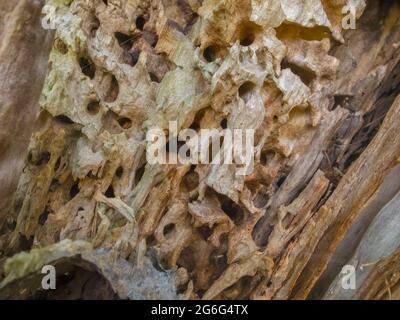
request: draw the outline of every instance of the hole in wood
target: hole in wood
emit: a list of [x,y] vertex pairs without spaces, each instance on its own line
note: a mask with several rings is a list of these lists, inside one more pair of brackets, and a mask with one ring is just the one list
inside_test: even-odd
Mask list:
[[244,218],[244,213],[242,208],[237,204],[229,198],[225,196],[219,195],[220,200],[221,204],[221,208],[230,218],[235,224],[239,224]]
[[285,182],[286,178],[286,177],[284,174],[282,177],[281,176],[277,182],[277,187],[279,187]]
[[122,117],[118,119],[118,122],[121,128],[126,129],[130,129],[132,126],[132,122],[129,118],[123,117]]
[[95,16],[94,15],[92,22],[91,20],[90,29],[90,33],[92,37],[95,37],[98,29],[99,29],[100,25],[100,23],[99,19]]
[[112,185],[110,185],[107,190],[106,189],[105,196],[108,198],[115,198],[115,195],[114,190]]
[[38,223],[43,226],[47,220],[48,218],[49,212],[47,206],[41,215],[40,215],[38,219]]
[[113,75],[112,74],[110,81],[109,88],[106,95],[105,100],[106,102],[111,103],[117,100],[119,93],[119,84],[115,76]]
[[71,188],[69,193],[70,195],[70,199],[72,199],[76,196],[77,196],[80,191],[79,184],[79,180],[73,184]]
[[227,127],[228,121],[225,117],[221,122],[220,124],[223,129],[227,129]]
[[205,49],[203,53],[203,57],[204,57],[206,61],[211,62],[215,61],[218,57],[219,47],[216,45],[212,45],[205,48]]
[[89,114],[94,115],[98,114],[98,113],[100,110],[100,105],[99,101],[91,101],[87,106],[87,110]]
[[150,72],[149,71],[149,76],[152,82],[160,83],[160,80],[159,79],[154,73]]
[[22,235],[20,235],[19,242],[19,251],[27,251],[31,249],[33,244],[34,238],[33,236],[29,237]]
[[284,60],[282,63],[282,69],[286,69],[288,68],[301,79],[304,84],[308,85],[316,78],[316,74],[315,74],[310,70],[305,69],[287,61],[288,60]]
[[245,47],[253,44],[256,38],[257,34],[259,34],[263,29],[258,25],[254,23],[249,21],[245,21],[240,24],[237,30],[237,35],[240,45]]
[[58,171],[59,167],[60,169],[61,161],[61,157],[59,157],[56,162],[54,167],[54,171]]
[[243,46],[249,46],[253,43],[255,39],[255,35],[252,33],[247,33],[243,35],[242,35],[240,40],[240,44]]
[[198,231],[199,233],[205,241],[209,239],[208,238],[212,235],[213,231],[212,229],[206,226],[201,226],[203,227],[198,228]]
[[61,124],[66,125],[70,125],[75,123],[67,116],[65,115],[59,115],[54,117],[55,121]]
[[121,166],[117,168],[116,172],[116,176],[119,178],[121,178],[124,172],[124,170],[122,166]]
[[181,188],[186,191],[189,192],[193,191],[194,190],[198,187],[199,183],[199,177],[198,173],[194,171],[196,167],[194,166],[192,166],[190,170],[183,178],[181,184]]
[[139,60],[141,52],[139,49],[134,49],[129,52],[130,56],[130,62],[128,64],[132,65],[130,66],[135,66]]
[[131,35],[127,35],[123,33],[119,32],[115,32],[115,34],[114,34],[121,48],[125,49],[126,50],[130,50],[132,47],[135,41],[135,37]]
[[274,158],[276,154],[276,152],[272,150],[266,150],[261,153],[260,162],[261,164],[265,166],[269,164]]
[[45,151],[36,156],[31,152],[28,155],[28,161],[34,165],[36,166],[40,166],[44,165],[48,163],[51,157],[51,155],[49,152]]
[[163,230],[163,235],[166,237],[172,234],[175,230],[175,224],[171,224],[173,223],[166,225]]
[[143,31],[144,27],[144,26],[146,22],[145,18],[142,16],[138,16],[136,19],[136,28],[142,31]]
[[255,88],[255,84],[249,81],[247,81],[240,86],[238,90],[239,96],[244,100]]
[[94,78],[96,69],[94,64],[90,59],[85,57],[81,57],[79,60],[79,64],[81,68],[83,74],[92,79]]
[[142,167],[138,169],[135,173],[135,186],[140,182],[145,172],[145,165],[142,166]]

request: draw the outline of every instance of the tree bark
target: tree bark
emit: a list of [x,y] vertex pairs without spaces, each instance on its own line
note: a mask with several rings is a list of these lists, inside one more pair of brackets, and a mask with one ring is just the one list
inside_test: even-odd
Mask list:
[[4,223],[7,214],[13,210],[10,206],[17,187],[19,178],[22,172],[31,134],[34,129],[34,123],[39,111],[38,101],[44,82],[48,58],[52,43],[52,33],[42,29],[40,20],[43,1],[24,1],[7,1],[0,4],[0,145],[0,174],[1,178],[0,197],[0,230]]

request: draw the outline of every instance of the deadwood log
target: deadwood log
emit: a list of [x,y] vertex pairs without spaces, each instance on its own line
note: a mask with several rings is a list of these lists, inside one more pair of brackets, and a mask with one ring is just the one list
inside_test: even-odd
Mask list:
[[[154,0],[47,0],[47,23],[57,29],[49,59],[45,57],[52,32],[40,30],[40,1],[22,1],[0,5],[0,61],[1,97],[0,173],[3,185],[0,223],[5,222],[0,235],[0,268],[5,272],[0,287],[1,298],[38,298],[38,273],[42,265],[52,263],[63,272],[74,275],[57,294],[47,293],[40,298],[222,299],[396,299],[400,297],[399,191],[400,187],[400,7],[399,1],[329,0],[290,1],[210,0],[160,1]],[[235,174],[241,164],[151,164],[147,162],[146,136],[152,128],[168,131],[171,121],[176,121],[177,129],[211,130],[224,147],[229,141],[218,136],[225,129],[254,129],[254,170],[243,176]],[[344,30],[342,9],[350,2],[354,7],[355,29]],[[343,287],[343,266],[353,266],[356,286],[350,289]],[[168,160],[178,152],[172,145],[173,133],[166,139]],[[43,86],[41,80],[48,60],[48,72]],[[38,121],[34,121],[40,92]],[[29,285],[29,290],[20,296],[21,288]]]

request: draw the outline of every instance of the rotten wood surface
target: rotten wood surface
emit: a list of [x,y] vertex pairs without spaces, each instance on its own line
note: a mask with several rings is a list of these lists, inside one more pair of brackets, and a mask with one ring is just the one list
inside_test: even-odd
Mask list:
[[[86,268],[90,277],[98,277],[92,270],[99,269],[119,298],[154,298],[154,284],[158,281],[164,285],[161,297],[192,299],[399,299],[399,265],[398,208],[400,145],[400,4],[395,1],[355,1],[358,20],[356,30],[342,30],[341,11],[347,1],[313,0],[310,8],[302,1],[221,1],[217,7],[214,0],[195,1],[147,2],[118,0],[111,2],[74,0],[58,4],[57,15],[69,22],[58,26],[49,60],[49,71],[42,89],[46,45],[40,46],[39,38],[46,43],[52,35],[41,30],[30,43],[24,30],[12,39],[13,23],[0,36],[2,47],[8,38],[18,56],[4,71],[19,70],[21,76],[4,88],[10,112],[15,119],[23,105],[30,110],[15,126],[8,116],[0,116],[8,131],[19,130],[21,140],[9,139],[1,148],[12,149],[13,168],[1,159],[1,179],[12,185],[19,178],[18,191],[8,188],[3,199],[15,204],[2,212],[7,223],[0,236],[0,249],[4,256],[5,278],[0,286],[9,298],[24,278],[38,271],[35,258],[50,252],[61,265],[74,255],[72,268]],[[181,164],[153,165],[146,163],[146,133],[153,128],[167,129],[171,120],[178,120],[178,128],[215,129],[218,135],[224,128],[251,128],[256,131],[254,172],[246,176],[235,176],[236,165]],[[341,267],[353,263],[357,270],[357,290],[349,292],[341,287]],[[38,95],[41,90],[40,115],[28,148]],[[138,288],[138,275],[146,275],[145,290],[134,296],[129,288]],[[39,6],[39,2],[20,1],[15,7],[4,6],[15,14],[30,4]],[[23,48],[31,49],[29,69],[22,67]],[[21,259],[26,263],[17,277],[10,268]],[[0,52],[0,61],[10,61],[10,51]],[[32,255],[17,255],[5,261],[16,253],[32,249]],[[295,2],[303,8],[302,15],[292,8]],[[125,271],[130,268],[136,276],[126,279]],[[101,281],[98,286],[104,288],[110,299],[109,287]],[[82,282],[71,279],[72,286],[80,287]],[[26,79],[36,79],[35,85],[28,86]],[[39,7],[35,7],[36,22],[38,26]],[[7,22],[0,10],[0,24]],[[77,261],[75,256],[82,251],[85,255]],[[16,87],[22,80],[25,87]],[[120,279],[128,282],[121,286]]]

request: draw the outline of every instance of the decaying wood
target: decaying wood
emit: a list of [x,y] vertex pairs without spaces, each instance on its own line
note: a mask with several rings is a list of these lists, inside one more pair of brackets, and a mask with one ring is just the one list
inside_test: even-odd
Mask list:
[[[399,299],[399,240],[398,229],[400,153],[400,5],[397,1],[329,0],[186,0],[167,1],[151,0],[48,0],[49,20],[56,28],[46,79],[43,88],[39,80],[29,86],[22,79],[43,78],[44,70],[34,67],[42,64],[46,49],[37,43],[29,44],[35,55],[29,56],[32,69],[25,69],[18,60],[12,70],[2,63],[0,76],[5,107],[1,106],[0,122],[11,132],[14,119],[26,124],[15,147],[7,147],[16,162],[26,161],[21,176],[15,164],[13,179],[19,178],[18,190],[3,189],[7,203],[0,214],[0,249],[4,256],[0,261],[4,274],[0,287],[0,297],[37,297],[37,273],[42,265],[52,263],[68,274],[85,269],[85,276],[71,278],[71,286],[79,287],[86,278],[101,277],[97,286],[104,289],[101,298],[262,299]],[[167,131],[170,121],[176,120],[179,128],[206,129],[255,129],[254,171],[244,177],[235,174],[239,164],[151,164],[146,161],[146,134],[155,127]],[[0,14],[0,25],[11,25],[0,36],[2,48],[10,41],[21,58],[28,41],[23,37],[9,40],[14,25],[23,14],[17,10],[33,2],[20,0],[16,6],[5,7],[17,17],[9,22]],[[356,289],[347,291],[341,286],[341,267],[354,264],[358,283]],[[342,30],[342,8],[350,2],[354,5],[357,21],[356,30]],[[10,161],[1,159],[1,179],[9,183]],[[31,287],[22,296],[17,295],[27,278]],[[18,119],[21,105],[30,109],[30,114]],[[40,31],[38,38],[49,40],[54,33]],[[38,119],[26,154],[26,148],[36,115]],[[34,107],[41,89],[40,112],[36,113]],[[11,61],[2,49],[0,61]],[[14,144],[16,140],[1,135],[0,139]],[[46,298],[77,298],[61,294]],[[3,79],[17,74],[18,78],[8,82]],[[169,157],[177,151],[169,148]]]
[[17,188],[19,176],[22,172],[31,134],[34,129],[35,120],[39,108],[38,101],[43,85],[48,58],[52,42],[52,34],[43,30],[40,23],[41,9],[44,1],[18,1],[3,1],[0,5],[0,141],[0,174],[1,178],[0,197],[0,230],[3,225],[14,194]]

